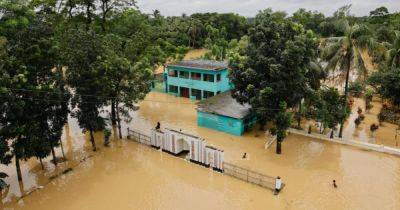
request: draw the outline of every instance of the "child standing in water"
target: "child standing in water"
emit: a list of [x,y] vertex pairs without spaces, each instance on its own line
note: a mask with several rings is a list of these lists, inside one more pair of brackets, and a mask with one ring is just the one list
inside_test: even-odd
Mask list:
[[333,187],[336,188],[337,188],[336,180],[333,180]]

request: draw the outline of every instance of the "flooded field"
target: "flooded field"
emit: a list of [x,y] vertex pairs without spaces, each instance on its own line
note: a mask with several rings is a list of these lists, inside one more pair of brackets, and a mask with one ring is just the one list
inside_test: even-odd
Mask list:
[[[372,108],[369,110],[365,111],[365,100],[361,98],[354,98],[354,103],[350,115],[345,123],[343,131],[343,139],[352,140],[376,144],[396,148],[400,148],[400,129],[398,125],[392,124],[387,122],[383,122],[379,125],[379,123],[378,116],[382,107],[382,101],[378,98],[374,97],[373,101],[371,102]],[[311,120],[302,120],[301,126],[304,131],[308,131],[309,125],[312,125],[312,132],[320,134],[321,129],[315,121]],[[362,114],[366,117],[357,127],[354,121],[359,116],[357,112],[360,107],[362,110]],[[380,126],[373,134],[370,130],[372,124],[378,125]],[[326,128],[323,133],[326,137],[330,137],[330,129]],[[335,132],[335,136],[338,136],[339,130],[338,128]],[[296,122],[293,126],[297,126]]]
[[[351,147],[324,142],[291,135],[283,142],[283,155],[274,154],[274,145],[268,150],[264,149],[265,140],[261,131],[255,131],[242,137],[237,137],[197,126],[196,119],[195,103],[185,98],[179,98],[152,91],[140,105],[140,110],[134,113],[134,120],[129,124],[129,128],[146,133],[160,121],[162,128],[168,127],[178,129],[205,138],[208,143],[225,150],[225,161],[273,176],[281,176],[287,185],[279,196],[274,196],[271,191],[249,184],[185,161],[170,155],[131,141],[113,139],[111,147],[106,148],[101,145],[102,134],[95,135],[100,151],[95,153],[91,152],[87,137],[83,135],[74,120],[70,119],[69,124],[62,137],[69,161],[55,168],[46,159],[46,172],[41,172],[39,162],[33,159],[23,163],[24,192],[41,185],[45,186],[20,200],[21,189],[16,179],[14,166],[2,167],[10,176],[6,181],[12,185],[9,192],[3,196],[3,209],[39,209],[43,210],[64,209],[400,209],[400,158],[375,152],[361,150]],[[49,178],[68,167],[74,168],[70,172],[49,182]],[[338,182],[338,188],[331,187],[333,178]],[[248,159],[241,159],[244,152],[248,154]]]
[[[343,137],[346,139],[350,139],[382,145],[398,148],[400,147],[400,131],[398,126],[390,123],[384,122],[379,126],[378,130],[373,133],[370,130],[370,126],[373,124],[379,125],[378,116],[382,107],[381,99],[376,98],[371,102],[372,108],[365,112],[365,100],[360,98],[354,98],[354,104],[352,108],[352,112],[347,121],[344,128]],[[354,122],[358,115],[357,111],[359,106],[363,110],[365,117],[364,121],[357,127],[356,127]]]

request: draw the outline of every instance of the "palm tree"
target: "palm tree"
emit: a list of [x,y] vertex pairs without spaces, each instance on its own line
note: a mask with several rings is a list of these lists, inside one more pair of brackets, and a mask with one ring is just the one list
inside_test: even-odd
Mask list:
[[388,67],[390,67],[395,68],[400,67],[400,32],[396,30],[395,35],[396,33],[395,39],[392,45],[388,47],[390,47],[390,48],[387,52],[386,56]]
[[[342,27],[345,28],[345,32],[344,36],[340,37],[334,37],[328,38],[324,40],[322,52],[322,59],[327,62],[326,71],[334,71],[339,70],[341,76],[345,78],[345,86],[344,91],[345,99],[344,103],[348,103],[347,102],[348,92],[349,78],[350,72],[352,67],[359,70],[359,75],[364,77],[368,74],[363,57],[361,55],[361,49],[372,48],[374,42],[370,35],[369,29],[364,25],[357,25],[350,26],[347,21],[341,21]],[[340,124],[339,136],[341,139],[343,128],[344,120]],[[343,105],[347,107],[347,104]]]
[[201,22],[199,20],[195,19],[190,19],[190,26],[187,33],[189,37],[189,47],[191,47],[195,48],[196,44],[197,44],[196,41],[197,37],[201,32]]

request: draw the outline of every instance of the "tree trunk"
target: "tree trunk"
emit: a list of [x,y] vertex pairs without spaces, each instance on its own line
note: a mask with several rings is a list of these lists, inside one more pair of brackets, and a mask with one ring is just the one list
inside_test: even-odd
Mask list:
[[115,103],[115,99],[112,99],[111,102],[111,117],[112,125],[116,125],[116,120],[117,122],[116,117]]
[[297,126],[300,130],[301,126],[301,114],[302,104],[300,100],[299,105],[299,106],[298,110],[299,108],[298,113],[298,120],[297,118],[298,122],[297,121],[298,125]]
[[52,147],[51,150],[52,155],[53,159],[53,163],[56,167],[57,165],[57,159],[55,154],[54,147]]
[[323,132],[323,123],[320,123],[320,131],[319,131],[321,135]]
[[[347,105],[348,91],[349,78],[351,59],[350,57],[346,58],[348,59],[347,63],[346,72],[345,91],[344,94],[345,98],[344,103],[344,109]],[[340,125],[339,136],[339,138],[342,138],[343,129],[344,125],[344,121],[343,119]]]
[[92,146],[93,151],[97,151],[97,149],[95,143],[94,136],[93,135],[93,131],[91,128],[90,133],[90,139]]
[[119,111],[119,107],[118,104],[119,104],[117,100],[116,104],[116,108],[117,120],[118,125],[119,139],[122,139],[121,122]]
[[22,181],[22,175],[20,166],[19,157],[16,153],[15,158],[16,163],[15,161],[17,174],[18,181]]
[[276,154],[281,154],[281,149],[282,151],[281,147],[282,139],[279,137],[277,137],[276,150]]
[[61,139],[59,140],[62,153],[64,161],[66,161],[66,158],[63,146],[62,140]]
[[41,156],[39,159],[41,166],[42,170],[44,170],[44,166]]
[[90,26],[92,22],[92,15],[90,9],[92,5],[93,4],[89,2],[91,1],[87,1],[86,4],[86,17],[87,15],[86,24],[86,30],[89,30]]

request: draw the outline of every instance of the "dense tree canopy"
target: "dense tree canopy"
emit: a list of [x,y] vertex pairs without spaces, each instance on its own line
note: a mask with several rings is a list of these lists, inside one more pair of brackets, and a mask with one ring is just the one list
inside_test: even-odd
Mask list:
[[298,104],[311,88],[308,78],[306,76],[310,64],[316,57],[317,40],[311,31],[305,31],[302,26],[274,13],[270,10],[265,10],[257,15],[255,21],[255,27],[249,30],[249,44],[244,54],[237,54],[232,56],[230,63],[232,68],[231,79],[235,87],[231,94],[240,102],[251,104],[259,119],[263,121],[274,121],[277,127],[278,139],[279,143],[283,140],[285,132],[289,125],[286,122],[290,117],[286,111]]
[[2,127],[0,131],[1,141],[11,146],[17,169],[18,179],[22,179],[18,160],[33,157],[44,158],[58,144],[61,134],[61,128],[65,122],[68,112],[64,103],[68,100],[68,96],[62,86],[60,75],[59,54],[54,30],[51,25],[45,21],[45,17],[39,14],[35,14],[26,3],[7,1],[2,4],[0,8],[4,15],[0,21],[0,35],[3,41],[2,72],[2,81],[1,85],[2,93],[1,97],[3,102],[0,117]]

